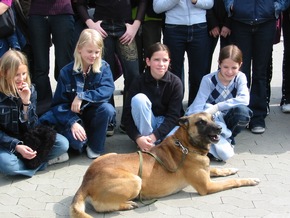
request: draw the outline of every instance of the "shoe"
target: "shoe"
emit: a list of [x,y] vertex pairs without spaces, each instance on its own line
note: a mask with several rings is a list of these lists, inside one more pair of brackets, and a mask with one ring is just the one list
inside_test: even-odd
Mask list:
[[122,124],[120,124],[119,129],[120,133],[126,134],[126,129],[124,125]]
[[68,153],[65,153],[55,158],[48,161],[48,165],[51,165],[64,162],[69,160],[69,158]]
[[265,127],[260,126],[256,126],[251,128],[251,132],[255,134],[261,134],[265,132]]
[[212,161],[219,162],[223,162],[223,160],[217,158],[210,153],[207,154],[207,155],[211,162]]
[[88,158],[93,159],[97,158],[101,155],[97,153],[96,153],[93,151],[92,150],[88,145],[86,148]]
[[282,112],[285,113],[290,113],[290,104],[283,104],[281,107]]
[[107,128],[106,136],[113,136],[114,135],[114,131],[115,127],[114,129],[114,124],[112,124],[110,123]]

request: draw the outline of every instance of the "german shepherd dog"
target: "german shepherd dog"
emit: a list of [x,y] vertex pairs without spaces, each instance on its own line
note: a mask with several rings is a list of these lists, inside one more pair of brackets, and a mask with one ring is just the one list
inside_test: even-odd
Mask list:
[[209,164],[210,162],[207,156],[211,143],[217,143],[221,132],[221,127],[214,122],[212,116],[207,113],[199,113],[188,116],[184,116],[179,119],[179,128],[173,135],[166,138],[158,145],[154,147],[148,152],[140,152],[125,154],[110,153],[102,156],[93,161],[84,175],[82,183],[74,197],[70,209],[70,215],[74,218],[79,218],[92,217],[85,212],[85,200],[88,198],[97,212],[106,212],[120,210],[130,210],[139,206],[133,200],[137,198],[144,199],[158,198],[175,193],[190,185],[201,195],[204,195],[242,186],[253,186],[259,184],[259,179],[253,178],[233,178],[220,181],[213,181],[210,177],[221,176],[223,177],[235,174],[238,170],[234,168],[210,168]]

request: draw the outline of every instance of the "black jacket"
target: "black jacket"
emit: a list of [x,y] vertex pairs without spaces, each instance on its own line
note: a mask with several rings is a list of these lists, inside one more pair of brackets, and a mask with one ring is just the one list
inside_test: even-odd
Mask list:
[[152,104],[152,111],[155,116],[164,116],[165,118],[163,124],[161,124],[159,128],[155,129],[153,133],[157,139],[157,140],[162,139],[177,125],[177,122],[181,114],[180,115],[182,105],[183,95],[183,86],[181,80],[175,75],[168,71],[165,74],[162,79],[158,80],[158,81],[154,79],[148,70],[135,79],[130,87],[124,109],[124,114],[123,114],[125,122],[124,124],[126,128],[127,133],[132,140],[136,141],[137,138],[141,136],[133,120],[131,113],[131,101],[132,97],[139,93],[145,94],[150,100]]

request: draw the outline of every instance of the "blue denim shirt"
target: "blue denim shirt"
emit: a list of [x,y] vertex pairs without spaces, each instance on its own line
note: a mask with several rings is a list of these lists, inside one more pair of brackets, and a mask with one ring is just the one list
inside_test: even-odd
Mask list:
[[46,113],[40,118],[40,122],[55,125],[60,125],[66,128],[70,128],[75,123],[80,121],[78,114],[71,111],[71,105],[76,95],[82,100],[81,110],[84,110],[86,107],[100,104],[101,103],[109,102],[110,99],[113,94],[115,88],[111,70],[109,64],[102,59],[102,64],[100,72],[94,73],[91,69],[85,78],[82,71],[74,71],[73,69],[74,61],[67,65],[61,70],[53,100],[51,110]]
[[[286,9],[289,5],[290,4],[290,0],[224,0],[225,5],[228,15],[232,17],[234,19],[243,22],[251,24],[258,23],[269,20],[269,19],[278,18],[281,12]],[[233,6],[233,11],[231,11],[231,6]]]
[[24,114],[22,111],[22,103],[20,99],[14,97],[10,97],[0,92],[0,147],[4,147],[10,151],[10,152],[14,152],[17,144],[21,143],[21,136],[29,129],[33,128],[37,124],[38,118],[36,114],[36,102],[37,96],[36,91],[33,85],[31,87],[31,97],[30,99],[31,103],[28,108],[27,114],[28,118],[26,121],[24,118]]

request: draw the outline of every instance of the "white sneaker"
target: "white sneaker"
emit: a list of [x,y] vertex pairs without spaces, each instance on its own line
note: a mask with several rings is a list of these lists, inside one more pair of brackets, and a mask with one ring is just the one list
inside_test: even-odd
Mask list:
[[283,104],[281,107],[282,112],[285,113],[290,113],[290,104]]
[[92,150],[88,145],[86,148],[88,158],[93,159],[97,158],[101,155],[97,153],[96,153],[93,151]]
[[69,160],[69,158],[68,153],[65,153],[55,158],[48,161],[48,165],[51,165],[64,162],[68,160]]

